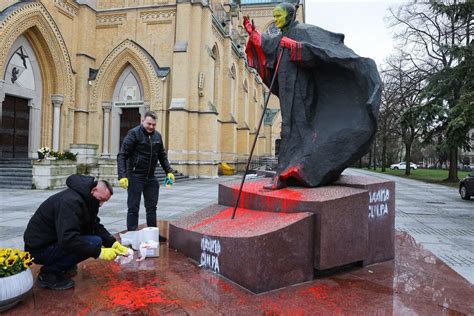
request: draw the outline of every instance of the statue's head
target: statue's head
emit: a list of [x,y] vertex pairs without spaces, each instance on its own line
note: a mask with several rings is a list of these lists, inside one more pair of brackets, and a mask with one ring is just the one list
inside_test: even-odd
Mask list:
[[289,3],[281,3],[276,6],[273,11],[273,14],[275,26],[281,30],[283,30],[287,28],[291,22],[295,13],[295,6]]

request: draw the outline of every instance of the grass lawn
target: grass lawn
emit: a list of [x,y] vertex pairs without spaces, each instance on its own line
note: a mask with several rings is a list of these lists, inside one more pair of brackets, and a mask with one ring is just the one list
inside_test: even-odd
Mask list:
[[[377,170],[370,169],[370,171],[387,174],[414,179],[432,183],[436,183],[445,185],[453,187],[458,187],[459,182],[446,182],[448,175],[448,170],[438,169],[422,169],[418,168],[417,170],[411,170],[410,176],[405,176],[405,170],[392,170],[387,168],[385,172],[381,172],[381,168],[377,168]],[[458,177],[460,180],[464,178],[468,174],[473,172],[462,171],[458,171]]]

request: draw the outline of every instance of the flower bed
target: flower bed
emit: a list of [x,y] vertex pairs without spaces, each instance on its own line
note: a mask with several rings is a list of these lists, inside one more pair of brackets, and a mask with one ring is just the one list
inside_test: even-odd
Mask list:
[[33,277],[30,269],[33,259],[29,253],[21,251],[17,249],[14,250],[10,248],[0,248],[0,313],[14,306],[22,300],[29,292],[33,286]]
[[44,160],[34,161],[33,164],[33,184],[36,189],[51,189],[60,188],[65,186],[67,177],[73,174],[77,174],[77,169],[76,162],[71,160],[56,160],[42,159]]

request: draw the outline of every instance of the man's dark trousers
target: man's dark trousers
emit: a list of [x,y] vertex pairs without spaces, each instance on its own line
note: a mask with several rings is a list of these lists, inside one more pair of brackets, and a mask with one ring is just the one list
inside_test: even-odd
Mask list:
[[[60,247],[56,243],[44,249],[28,249],[33,258],[35,263],[43,265],[41,271],[45,273],[58,273],[69,270],[73,267],[78,263],[88,259],[88,257],[81,256],[68,251]],[[102,240],[99,236],[91,235],[82,235],[78,237],[98,248],[102,246]]]
[[138,226],[139,212],[140,203],[142,192],[144,199],[144,203],[146,211],[146,221],[148,227],[157,227],[156,212],[159,193],[159,183],[155,176],[149,177],[132,175],[129,176],[128,195],[127,203],[128,207],[127,220],[127,230],[132,231],[136,230]]

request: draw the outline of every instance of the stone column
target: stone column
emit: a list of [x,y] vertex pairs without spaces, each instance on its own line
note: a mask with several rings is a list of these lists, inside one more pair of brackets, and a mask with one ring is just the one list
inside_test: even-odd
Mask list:
[[110,158],[109,147],[109,141],[110,119],[110,115],[112,108],[112,102],[104,101],[103,103],[102,101],[103,115],[103,142],[101,158]]
[[4,80],[0,80],[0,126],[2,123],[2,112],[3,102],[5,98],[5,92],[4,88],[5,82]]
[[54,109],[53,116],[53,143],[52,150],[55,151],[59,151],[60,131],[60,113],[61,115],[60,109],[64,101],[64,96],[62,95],[51,95],[51,100],[53,104]]
[[148,101],[144,101],[144,102],[143,106],[139,107],[139,111],[141,118],[142,121],[144,118],[145,113],[150,110],[150,105]]

